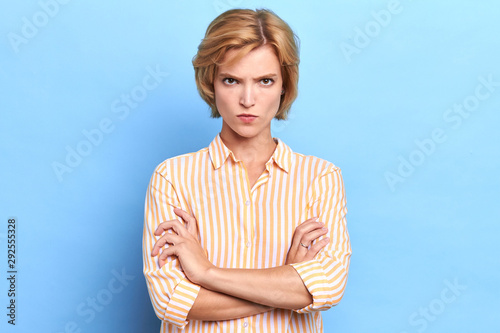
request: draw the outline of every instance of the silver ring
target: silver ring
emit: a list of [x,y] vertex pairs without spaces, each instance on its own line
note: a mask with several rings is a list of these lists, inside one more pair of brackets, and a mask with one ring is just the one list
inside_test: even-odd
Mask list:
[[303,244],[304,243],[299,242],[301,246],[306,247],[304,248],[308,248],[309,247]]

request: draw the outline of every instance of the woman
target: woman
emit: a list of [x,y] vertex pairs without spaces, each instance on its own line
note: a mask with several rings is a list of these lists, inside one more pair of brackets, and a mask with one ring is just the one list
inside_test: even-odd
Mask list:
[[193,61],[197,85],[201,96],[211,107],[213,117],[222,117],[222,129],[209,146],[197,152],[168,159],[159,165],[152,176],[147,195],[143,244],[144,256],[144,272],[153,306],[162,323],[161,332],[237,332],[323,332],[320,310],[325,310],[338,303],[342,297],[347,278],[351,250],[345,221],[346,207],[340,170],[332,164],[318,158],[295,153],[281,141],[270,136],[272,118],[284,119],[297,95],[299,57],[297,43],[290,27],[270,10],[231,10],[222,14],[211,23]]

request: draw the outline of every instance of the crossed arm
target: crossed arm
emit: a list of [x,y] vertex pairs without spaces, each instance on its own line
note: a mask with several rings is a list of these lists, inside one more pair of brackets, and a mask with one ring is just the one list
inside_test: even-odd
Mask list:
[[[312,303],[312,297],[295,269],[289,265],[313,259],[319,251],[329,243],[329,238],[324,238],[314,243],[312,242],[328,232],[323,223],[313,218],[304,222],[295,230],[291,246],[287,255],[286,265],[267,269],[225,269],[214,266],[207,258],[198,240],[198,235],[196,219],[181,209],[176,208],[173,212],[183,220],[184,224],[177,220],[171,220],[161,223],[155,231],[156,236],[161,236],[154,245],[151,255],[158,257],[160,267],[164,265],[168,257],[176,256],[179,260],[185,275],[193,283],[201,287],[197,297],[188,315],[188,319],[205,320],[228,320],[253,315],[271,310],[272,308],[299,309]],[[159,252],[168,243],[168,247]]]

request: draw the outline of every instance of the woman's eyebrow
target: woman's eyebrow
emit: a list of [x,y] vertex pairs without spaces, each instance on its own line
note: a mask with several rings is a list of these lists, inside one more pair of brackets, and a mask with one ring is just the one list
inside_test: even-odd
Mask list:
[[259,80],[267,78],[276,78],[278,75],[274,73],[268,73],[270,74],[263,75],[256,78],[256,80]]
[[242,79],[230,73],[222,72],[224,73],[219,73],[218,76],[221,77],[230,77],[238,80]]
[[[270,74],[261,75],[255,78],[255,80],[260,80],[266,78],[274,78],[278,76],[276,73],[268,73]],[[223,72],[225,73],[219,73],[218,76],[221,77],[230,77],[240,81],[243,79],[232,74]]]

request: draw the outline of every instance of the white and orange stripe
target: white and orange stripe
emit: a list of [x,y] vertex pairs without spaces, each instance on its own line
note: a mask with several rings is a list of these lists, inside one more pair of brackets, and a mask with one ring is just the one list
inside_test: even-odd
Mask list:
[[[266,165],[266,169],[251,189],[245,167],[223,143],[218,135],[208,147],[197,152],[174,157],[163,162],[154,171],[146,196],[143,248],[144,270],[150,297],[156,314],[162,321],[161,332],[323,332],[320,310],[325,310],[341,301],[346,283],[351,251],[345,216],[346,212],[345,195],[340,169],[325,160],[292,152],[290,148],[279,140],[276,150]],[[197,218],[200,235],[200,241],[210,261],[218,267],[256,269],[274,267],[284,265],[294,231],[300,223],[314,216],[326,224],[329,230],[330,243],[313,260],[291,265],[296,269],[313,298],[313,304],[296,311],[278,309],[250,317],[218,322],[203,322],[186,319],[200,287],[190,282],[179,268],[178,260],[171,257],[165,266],[158,268],[157,257],[152,258],[150,254],[157,237],[153,233],[161,222],[178,218],[173,211],[174,207],[179,207]]]

